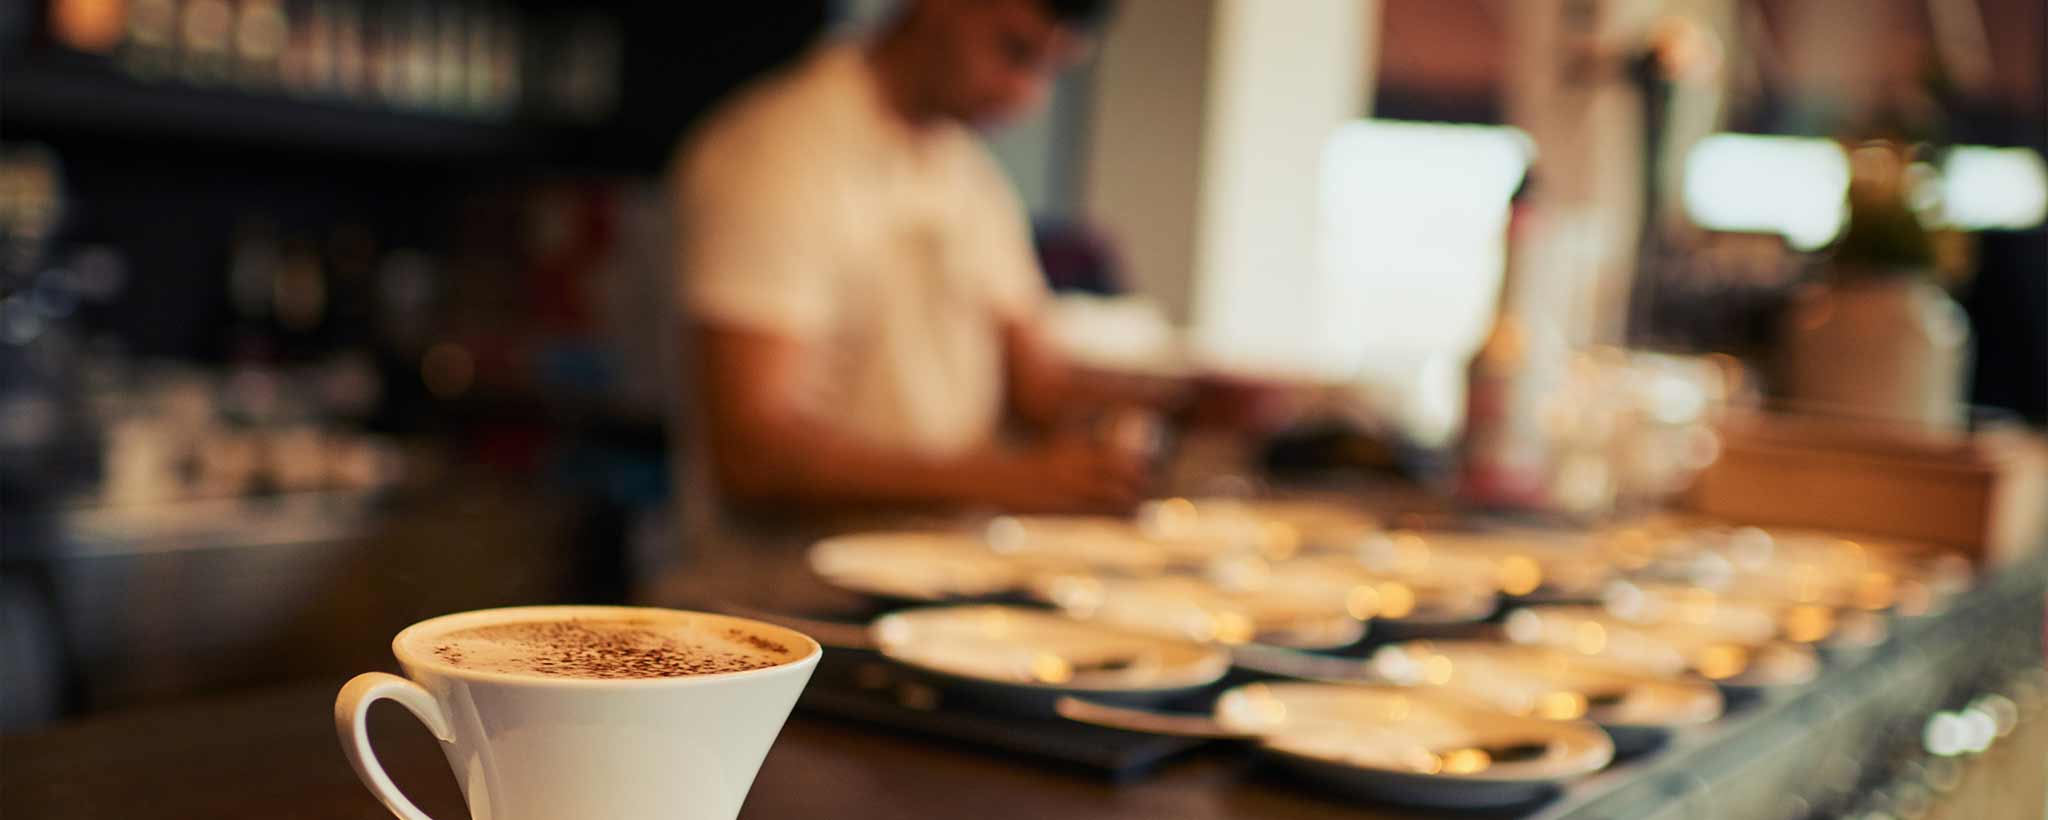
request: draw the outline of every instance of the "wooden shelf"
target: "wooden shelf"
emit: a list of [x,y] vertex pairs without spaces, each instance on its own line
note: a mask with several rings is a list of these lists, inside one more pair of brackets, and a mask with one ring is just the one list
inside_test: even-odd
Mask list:
[[11,136],[56,131],[144,141],[184,139],[261,148],[430,160],[507,160],[539,157],[546,143],[540,129],[514,122],[488,122],[434,114],[396,111],[365,104],[295,98],[280,92],[260,92],[227,86],[208,88],[173,82],[150,82],[124,75],[102,65],[78,65],[26,55],[0,68],[0,114]]

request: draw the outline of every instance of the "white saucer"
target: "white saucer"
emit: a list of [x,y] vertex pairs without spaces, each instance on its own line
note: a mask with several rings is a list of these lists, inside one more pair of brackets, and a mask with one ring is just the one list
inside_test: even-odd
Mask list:
[[1191,540],[1201,544],[1204,537],[1236,533],[1240,544],[1249,541],[1262,556],[1275,559],[1288,557],[1299,550],[1348,550],[1381,529],[1379,519],[1357,508],[1325,500],[1309,499],[1244,499],[1226,497],[1170,498],[1149,502],[1138,512],[1139,525],[1147,534],[1165,541]]
[[1930,546],[1796,529],[1707,526],[1673,539],[1677,546],[1652,567],[1659,575],[1758,597],[1912,616],[1942,609],[1951,597],[1967,589],[1974,579],[1969,562],[1953,552]]
[[981,533],[987,546],[997,553],[1016,560],[1036,570],[1064,571],[1083,568],[1112,573],[1143,575],[1161,572],[1173,557],[1167,548],[1144,535],[1131,521],[1107,516],[1000,516],[990,520]]
[[1535,531],[1504,533],[1421,532],[1401,531],[1366,539],[1357,552],[1368,568],[1401,576],[1465,582],[1486,582],[1508,595],[1576,599],[1595,599],[1616,572],[1594,534]]
[[1195,688],[1215,682],[1226,672],[1231,662],[1223,649],[1121,630],[1101,624],[1081,622],[1042,610],[998,605],[969,605],[911,609],[877,619],[870,630],[879,649],[888,658],[912,667],[949,676],[1011,686],[1090,694],[1148,692]]
[[1351,645],[1363,637],[1366,624],[1346,611],[1340,603],[1303,599],[1271,591],[1232,592],[1192,576],[1161,576],[1149,578],[1120,578],[1083,574],[1057,574],[1038,577],[1031,585],[1032,594],[1077,618],[1107,622],[1126,628],[1176,638],[1229,645],[1255,642],[1300,649],[1331,649]]
[[[1258,683],[1232,689],[1222,696],[1215,709],[1216,722],[1229,729],[1259,735],[1263,747],[1305,774],[1341,788],[1364,790],[1393,801],[1430,806],[1472,808],[1520,803],[1608,765],[1614,750],[1608,737],[1591,724],[1538,720],[1460,704],[1414,690],[1317,683]],[[1485,750],[1524,749],[1527,758],[1496,760]]]
[[1538,606],[1519,610],[1509,615],[1505,625],[1507,637],[1516,643],[1549,647],[1573,654],[1600,658],[1663,677],[1695,673],[1722,686],[1734,688],[1764,688],[1801,685],[1811,681],[1819,672],[1818,658],[1809,647],[1777,640],[1745,641],[1693,625],[1673,622],[1646,624],[1624,620],[1597,606]]
[[1373,656],[1373,669],[1393,681],[1442,687],[1510,713],[1552,720],[1588,719],[1605,727],[1669,729],[1706,723],[1721,715],[1724,704],[1719,690],[1701,679],[1650,676],[1618,666],[1548,648],[1477,641],[1415,641],[1384,647]]
[[915,601],[933,602],[990,596],[1014,590],[1022,585],[1027,574],[1024,564],[989,549],[980,539],[957,533],[915,532],[880,532],[839,536],[819,541],[808,552],[808,563],[814,572],[833,586],[865,594]]
[[1435,580],[1425,577],[1404,578],[1371,571],[1351,556],[1332,554],[1304,556],[1280,562],[1219,563],[1211,566],[1211,576],[1227,587],[1263,590],[1270,594],[1342,609],[1353,616],[1400,624],[1439,625],[1474,623],[1491,615],[1498,609],[1498,593],[1492,584],[1476,581]]
[[1697,586],[1648,582],[1614,582],[1603,596],[1607,611],[1627,621],[1649,625],[1665,624],[1683,627],[1727,641],[1758,643],[1778,637],[1780,630],[1778,607],[1752,599],[1723,594]]
[[1662,612],[1681,622],[1712,623],[1717,634],[1747,636],[1751,640],[1777,637],[1797,643],[1848,649],[1872,647],[1884,639],[1889,632],[1881,615],[1851,607],[1767,597],[1759,593],[1755,584],[1714,590],[1692,585],[1652,581],[1631,581],[1612,584],[1606,599],[1609,610],[1623,613],[1636,612],[1655,620]]

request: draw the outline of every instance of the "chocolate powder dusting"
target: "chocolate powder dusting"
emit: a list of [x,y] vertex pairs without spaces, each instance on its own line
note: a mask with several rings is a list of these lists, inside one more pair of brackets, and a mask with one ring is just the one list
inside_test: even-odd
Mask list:
[[789,648],[782,643],[771,641],[763,637],[737,629],[729,629],[726,634],[729,639],[745,644],[759,650],[780,655],[786,655],[790,653]]
[[[613,679],[648,679],[737,672],[774,666],[790,660],[787,647],[734,629],[725,640],[689,641],[687,633],[666,632],[643,620],[568,620],[523,622],[482,626],[449,634],[433,648],[434,654],[449,663],[494,671],[572,678]],[[465,653],[472,661],[464,665]]]

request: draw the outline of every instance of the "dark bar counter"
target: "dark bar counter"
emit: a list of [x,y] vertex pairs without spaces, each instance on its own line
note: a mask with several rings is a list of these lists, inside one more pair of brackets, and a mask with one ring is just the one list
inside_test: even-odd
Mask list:
[[[1194,750],[1126,782],[963,744],[906,736],[799,707],[763,767],[743,815],[749,819],[910,817],[1041,818],[1401,818],[1434,817],[1596,818],[1799,817],[1868,786],[1864,778],[1903,742],[1916,741],[1929,714],[2008,684],[2016,673],[2040,678],[2046,553],[2028,561],[1987,571],[1979,586],[1943,613],[1894,621],[1892,639],[1861,658],[1832,660],[1818,682],[1793,692],[1748,703],[1722,719],[1573,786],[1545,804],[1507,813],[1435,813],[1371,803],[1317,791],[1226,745]],[[329,716],[340,678],[183,705],[109,715],[0,740],[0,814],[10,818],[369,820],[386,816],[356,780],[341,756]],[[435,741],[410,716],[388,704],[373,709],[373,732],[388,771],[431,815],[449,820],[468,816]]]

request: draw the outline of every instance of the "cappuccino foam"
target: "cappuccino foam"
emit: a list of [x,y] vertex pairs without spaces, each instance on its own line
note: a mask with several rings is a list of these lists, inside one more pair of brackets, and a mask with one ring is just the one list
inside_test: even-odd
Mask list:
[[611,618],[527,619],[483,625],[422,637],[412,642],[442,663],[461,669],[507,674],[590,679],[655,679],[739,672],[776,666],[799,659],[805,650],[728,623],[710,622],[699,625],[639,617]]

